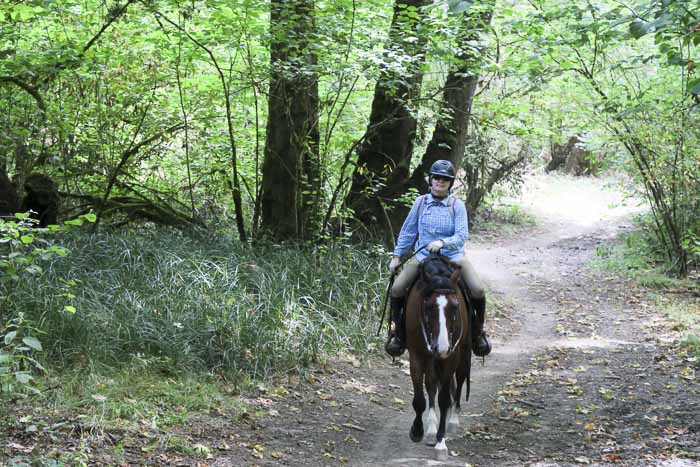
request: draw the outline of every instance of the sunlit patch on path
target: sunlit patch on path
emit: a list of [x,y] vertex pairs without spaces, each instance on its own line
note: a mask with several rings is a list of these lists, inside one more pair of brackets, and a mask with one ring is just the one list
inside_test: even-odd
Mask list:
[[617,348],[623,346],[635,345],[639,347],[639,343],[635,342],[618,339],[601,337],[591,338],[572,338],[567,338],[559,339],[551,343],[551,347],[578,349],[605,348]]

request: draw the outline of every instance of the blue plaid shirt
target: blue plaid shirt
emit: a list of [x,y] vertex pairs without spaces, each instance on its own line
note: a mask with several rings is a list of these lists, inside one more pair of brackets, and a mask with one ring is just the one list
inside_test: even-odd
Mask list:
[[[403,256],[415,241],[415,250],[422,248],[416,255],[417,261],[422,262],[428,255],[427,245],[434,240],[442,240],[445,246],[439,251],[453,261],[457,261],[463,257],[465,241],[469,238],[467,212],[464,204],[461,200],[450,195],[443,199],[434,198],[429,192],[425,197],[419,210],[420,196],[415,200],[411,209],[405,220],[399,235],[393,255],[398,256]],[[454,199],[454,214],[452,205]]]

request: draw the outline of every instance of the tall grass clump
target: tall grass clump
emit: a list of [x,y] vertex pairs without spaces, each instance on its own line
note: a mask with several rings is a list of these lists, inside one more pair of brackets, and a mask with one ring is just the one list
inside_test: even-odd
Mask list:
[[659,289],[668,288],[691,283],[696,273],[692,264],[688,280],[676,274],[676,266],[669,261],[657,235],[649,225],[652,221],[648,214],[635,218],[636,229],[621,236],[621,241],[617,243],[598,246],[593,264],[601,269],[624,273],[638,281],[642,286]]
[[232,372],[255,377],[305,366],[328,354],[344,349],[366,349],[373,339],[387,278],[383,275],[387,255],[381,249],[373,252],[346,245],[320,247],[267,245],[253,247],[222,237],[204,237],[157,229],[149,231],[74,235],[67,238],[66,245],[72,252],[69,257],[53,261],[42,275],[16,285],[5,303],[9,316],[22,312],[43,331],[42,341],[52,362],[67,367],[94,365],[121,367],[137,360],[153,362],[161,369],[174,372],[196,370]]

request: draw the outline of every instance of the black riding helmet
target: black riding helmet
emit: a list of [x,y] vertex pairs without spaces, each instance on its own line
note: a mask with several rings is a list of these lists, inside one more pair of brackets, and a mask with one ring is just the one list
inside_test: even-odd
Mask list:
[[449,161],[445,160],[436,160],[431,166],[429,173],[430,177],[435,176],[441,176],[451,179],[450,188],[454,182],[455,176],[455,172],[453,164]]

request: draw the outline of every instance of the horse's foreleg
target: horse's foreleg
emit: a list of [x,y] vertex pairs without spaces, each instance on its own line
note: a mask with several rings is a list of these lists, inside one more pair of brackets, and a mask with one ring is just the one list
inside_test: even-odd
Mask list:
[[447,416],[451,403],[451,391],[449,381],[445,381],[441,386],[438,396],[438,403],[440,410],[440,417],[439,424],[436,436],[436,443],[435,448],[438,452],[438,457],[446,456],[447,448],[445,438]]
[[460,400],[463,383],[463,379],[461,378],[459,368],[452,379],[451,377],[450,385],[451,391],[452,404],[450,408],[447,423],[447,428],[448,432],[454,433],[460,425],[459,416],[461,411]]
[[426,390],[428,394],[428,410],[426,420],[427,427],[426,432],[427,435],[437,434],[437,417],[435,411],[435,398],[437,391],[437,384],[435,378],[428,374],[427,373],[425,381]]
[[422,419],[422,415],[426,407],[426,402],[423,390],[423,381],[424,373],[412,360],[411,365],[411,375],[414,392],[413,402],[412,404],[416,415],[409,433],[410,439],[414,442],[419,442],[423,439],[424,431]]

